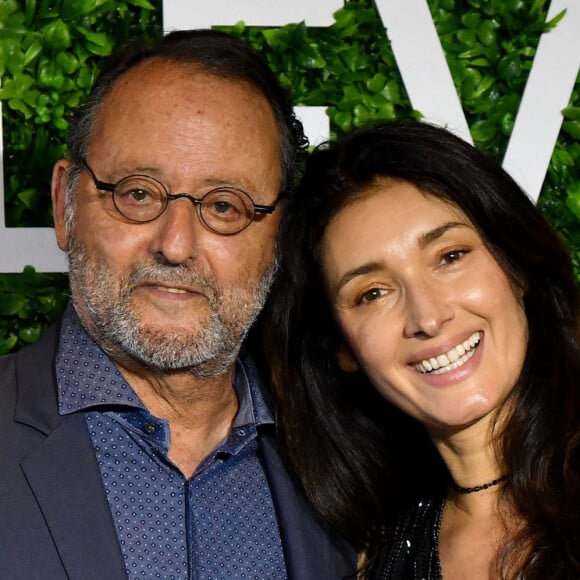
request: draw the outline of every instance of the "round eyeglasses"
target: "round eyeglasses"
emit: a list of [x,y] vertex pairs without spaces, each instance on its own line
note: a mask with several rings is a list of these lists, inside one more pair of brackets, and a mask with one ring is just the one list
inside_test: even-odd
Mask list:
[[84,158],[80,158],[80,165],[89,174],[98,190],[111,192],[114,205],[119,214],[131,222],[140,223],[150,222],[161,216],[166,209],[170,200],[187,198],[198,207],[201,221],[212,232],[222,235],[234,235],[244,230],[258,215],[271,214],[280,200],[280,195],[272,205],[256,205],[249,195],[242,190],[230,187],[221,187],[213,189],[199,199],[187,193],[170,194],[164,184],[152,177],[145,175],[130,175],[123,178],[115,184],[103,182],[99,180]]

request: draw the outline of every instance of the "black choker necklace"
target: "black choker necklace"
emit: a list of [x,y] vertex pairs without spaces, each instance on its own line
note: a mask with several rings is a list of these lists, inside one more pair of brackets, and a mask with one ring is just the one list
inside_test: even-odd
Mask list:
[[473,487],[461,487],[451,480],[451,485],[458,493],[464,494],[475,493],[489,488],[497,485],[502,481],[506,480],[507,476],[505,475],[498,478],[491,481],[491,482],[480,485]]

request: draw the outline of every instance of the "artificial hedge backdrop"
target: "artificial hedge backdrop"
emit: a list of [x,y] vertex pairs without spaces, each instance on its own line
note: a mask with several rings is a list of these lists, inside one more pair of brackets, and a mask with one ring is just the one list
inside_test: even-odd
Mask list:
[[[162,33],[161,0],[0,0],[0,99],[3,103],[5,189],[7,226],[52,226],[49,187],[53,162],[65,154],[64,139],[70,113],[82,102],[97,73],[99,62],[118,45],[138,36],[158,37]],[[306,28],[301,22],[278,28],[248,28],[242,23],[226,29],[246,38],[263,53],[284,84],[292,91],[296,105],[327,105],[332,137],[373,120],[421,115],[410,106],[386,33],[372,0],[349,0],[335,15],[334,24],[327,28]],[[546,24],[549,0],[428,0],[429,5],[476,145],[500,161],[503,157],[541,32],[557,25],[560,16]],[[44,327],[59,317],[67,300],[67,276],[60,274],[40,274],[27,267],[22,274],[0,274],[0,353],[9,352],[38,339]],[[569,104],[538,205],[571,248],[577,275],[580,280],[580,76]]]

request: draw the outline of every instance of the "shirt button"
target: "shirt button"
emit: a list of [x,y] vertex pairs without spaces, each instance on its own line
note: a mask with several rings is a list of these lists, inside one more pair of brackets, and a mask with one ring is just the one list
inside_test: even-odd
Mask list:
[[158,429],[156,424],[152,423],[148,423],[145,427],[145,431],[149,434],[151,434],[151,435],[156,433]]

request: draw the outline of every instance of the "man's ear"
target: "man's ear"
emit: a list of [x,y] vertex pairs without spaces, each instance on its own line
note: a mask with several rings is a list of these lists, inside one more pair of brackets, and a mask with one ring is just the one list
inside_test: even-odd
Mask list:
[[352,373],[358,371],[360,367],[349,348],[341,343],[337,350],[337,359],[339,367],[343,372]]
[[51,189],[51,193],[55,232],[58,245],[61,250],[66,251],[68,248],[68,235],[67,226],[65,218],[66,198],[66,193],[70,169],[73,164],[69,161],[61,158],[54,166],[52,174]]

